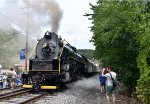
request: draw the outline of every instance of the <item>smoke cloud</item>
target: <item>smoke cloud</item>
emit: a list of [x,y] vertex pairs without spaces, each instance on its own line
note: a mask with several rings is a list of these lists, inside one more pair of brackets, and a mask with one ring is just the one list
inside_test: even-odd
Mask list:
[[[9,30],[13,28],[14,29],[21,32],[25,33],[27,28],[29,31],[29,35],[33,37],[33,39],[36,35],[36,38],[42,33],[42,37],[43,35],[42,30],[43,32],[43,29],[48,27],[48,30],[52,31],[56,33],[57,33],[59,28],[61,17],[62,19],[62,11],[57,3],[53,0],[14,0],[16,1],[8,0],[4,0],[5,4],[3,8],[1,8],[0,17],[0,24],[1,22],[0,29],[3,30]],[[28,16],[28,20],[27,19],[27,14]],[[27,24],[27,20],[28,22],[28,24]],[[27,25],[29,26],[27,27]]]
[[[62,13],[61,9],[60,9],[58,4],[53,0],[23,0],[27,6],[33,10],[35,12],[36,12],[39,17],[37,18],[41,17],[40,18],[45,18],[47,24],[50,24],[51,28],[51,31],[55,32],[56,34],[59,28],[59,24],[62,17]],[[45,21],[40,21],[43,22]],[[40,19],[42,20],[44,19]]]
[[83,78],[83,79],[76,82],[75,83],[75,84],[73,85],[82,87],[87,88],[93,88],[99,86],[99,79],[98,75],[95,75],[95,76],[88,78]]

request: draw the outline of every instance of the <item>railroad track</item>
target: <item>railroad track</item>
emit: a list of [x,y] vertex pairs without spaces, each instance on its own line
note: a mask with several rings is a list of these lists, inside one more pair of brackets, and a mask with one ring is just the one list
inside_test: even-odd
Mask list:
[[48,91],[47,93],[38,95],[32,98],[26,100],[20,103],[21,104],[29,104],[33,103],[43,97],[49,95]]
[[31,90],[25,89],[27,90],[23,89],[21,90],[20,90],[13,92],[7,93],[0,96],[0,103],[7,104],[11,104],[9,103],[16,104],[29,104],[34,102],[39,99],[42,99],[40,98],[48,95],[53,95],[53,93],[47,92],[43,92],[38,94],[30,93]]
[[12,97],[13,97],[24,94],[29,92],[31,90],[20,89],[22,90],[18,90],[14,91],[4,94],[0,95],[0,101],[2,101],[6,99],[8,99]]
[[1,91],[8,90],[10,88],[3,88],[1,89],[0,90]]
[[20,91],[25,90],[24,88],[12,89],[6,88],[2,90],[0,90],[0,97],[6,95]]

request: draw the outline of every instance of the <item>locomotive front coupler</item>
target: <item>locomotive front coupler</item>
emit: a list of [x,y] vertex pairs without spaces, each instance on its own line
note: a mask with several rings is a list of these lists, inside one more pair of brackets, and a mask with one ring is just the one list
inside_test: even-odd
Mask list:
[[33,82],[32,91],[38,93],[36,92],[40,92],[41,88],[40,90],[41,87],[39,83],[39,81],[35,82]]
[[32,85],[33,83],[32,90],[34,92],[40,92],[41,88],[41,84],[39,80],[39,77],[38,76],[34,76],[32,80],[33,80],[33,81]]

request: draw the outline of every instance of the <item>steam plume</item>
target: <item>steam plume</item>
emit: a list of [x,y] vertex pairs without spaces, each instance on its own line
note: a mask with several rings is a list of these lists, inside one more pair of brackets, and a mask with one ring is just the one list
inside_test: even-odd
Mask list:
[[[61,9],[60,9],[58,4],[53,0],[24,0],[24,1],[27,5],[29,7],[39,15],[42,15],[46,17],[48,16],[48,20],[47,22],[49,23],[46,23],[51,25],[51,31],[55,32],[56,34],[59,28],[59,24],[62,17],[62,13]],[[43,16],[42,18],[44,18]]]
[[[26,32],[27,24],[27,12],[29,15],[29,20],[28,18],[29,24],[28,23],[29,34],[30,36],[35,37],[35,35],[37,39],[37,35],[34,34],[41,34],[42,30],[43,32],[43,27],[49,27],[49,31],[50,30],[57,33],[59,28],[59,24],[62,17],[62,13],[61,9],[60,9],[58,4],[53,0],[14,0],[16,1],[8,0],[2,0],[6,3],[5,4],[3,8],[1,8],[0,18],[1,22],[0,20],[1,26],[0,24],[0,29],[5,30],[9,30],[13,28],[18,31],[22,32]],[[19,28],[20,29],[16,29],[14,26],[14,24],[18,26]],[[23,8],[26,7],[28,8]],[[13,27],[12,25],[13,23]],[[42,35],[43,37],[43,34]]]
[[92,88],[98,86],[99,86],[99,84],[98,75],[96,75],[92,77],[88,79],[89,78],[83,78],[83,79],[76,82],[75,83],[75,84],[73,85],[82,87],[87,88]]

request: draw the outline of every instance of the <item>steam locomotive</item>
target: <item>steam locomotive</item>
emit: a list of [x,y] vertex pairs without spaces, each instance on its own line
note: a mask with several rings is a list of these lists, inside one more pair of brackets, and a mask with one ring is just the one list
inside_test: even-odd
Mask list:
[[60,37],[58,37],[58,35],[53,32],[51,32],[47,31],[44,36],[44,37],[39,40],[38,41],[36,48],[36,53],[34,57],[29,59],[29,70],[27,74],[22,74],[23,84],[23,88],[29,88],[37,90],[42,89],[56,89],[60,87],[61,85],[62,84],[68,82],[72,80],[75,80],[80,78],[97,72],[97,67],[92,63],[84,56],[79,53],[78,52],[76,48],[72,46],[71,45]]

